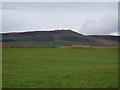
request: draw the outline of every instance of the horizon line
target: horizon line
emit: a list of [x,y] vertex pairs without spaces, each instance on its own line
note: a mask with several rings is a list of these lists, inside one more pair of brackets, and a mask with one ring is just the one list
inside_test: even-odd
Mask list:
[[81,34],[87,36],[95,35],[104,36],[120,36],[119,34],[117,35],[105,34],[84,34],[71,29],[51,29],[47,30],[32,30],[20,31],[14,31],[4,32],[0,32],[0,34],[15,33],[20,33],[33,32],[39,32],[46,31],[44,32],[51,31],[55,31],[68,30],[75,32],[79,34]]

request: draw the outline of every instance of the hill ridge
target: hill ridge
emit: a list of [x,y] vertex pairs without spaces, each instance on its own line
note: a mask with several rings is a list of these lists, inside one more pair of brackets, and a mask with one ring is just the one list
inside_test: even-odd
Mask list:
[[[40,45],[46,46],[46,45],[39,43],[41,42],[45,42],[43,43],[50,42],[48,43],[47,43],[49,47],[50,45],[51,47],[56,45],[56,46],[60,46],[63,45],[61,46],[68,45],[66,46],[75,45],[82,45],[99,46],[116,46],[118,45],[119,37],[120,36],[107,36],[109,35],[105,36],[95,35],[90,35],[86,36],[84,35],[71,30],[55,30],[53,31],[36,31],[20,32],[6,33],[2,33],[2,42],[8,44],[9,46],[13,45],[11,46],[16,46],[15,43],[19,44],[18,45],[18,46],[29,46],[30,44],[34,46],[42,46]],[[25,41],[27,44],[25,45]]]

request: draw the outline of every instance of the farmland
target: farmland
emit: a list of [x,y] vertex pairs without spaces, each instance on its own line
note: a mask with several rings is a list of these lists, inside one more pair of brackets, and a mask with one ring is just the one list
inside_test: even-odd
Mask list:
[[3,88],[26,88],[24,87],[33,88],[117,88],[118,86],[118,53],[117,49],[79,49],[59,48],[42,48],[44,49],[36,48],[22,48],[24,49],[16,48],[4,48],[3,51],[2,55],[3,61],[2,59],[3,65],[2,64],[3,70]]

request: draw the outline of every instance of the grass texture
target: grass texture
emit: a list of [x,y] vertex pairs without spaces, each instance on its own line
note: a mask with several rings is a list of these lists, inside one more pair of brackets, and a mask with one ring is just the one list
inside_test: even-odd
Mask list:
[[3,80],[2,85],[3,83],[3,88],[117,88],[118,86],[118,52],[117,50],[107,49],[98,50],[86,49],[75,49],[55,48],[46,48],[42,49],[34,48],[28,49],[30,48],[26,48],[22,49],[3,49],[2,58],[2,67],[3,71],[2,75]]

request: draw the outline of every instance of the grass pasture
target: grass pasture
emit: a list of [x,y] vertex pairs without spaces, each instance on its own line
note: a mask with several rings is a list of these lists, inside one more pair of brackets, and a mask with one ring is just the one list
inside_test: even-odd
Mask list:
[[113,49],[99,49],[95,50],[91,49],[76,49],[50,48],[46,48],[42,49],[34,48],[28,49],[30,48],[18,49],[11,49],[7,48],[9,49],[3,49],[2,58],[3,58],[2,62],[3,72],[3,80],[2,85],[3,83],[3,88],[26,88],[24,87],[33,88],[117,88],[118,86],[118,54],[117,50]]

